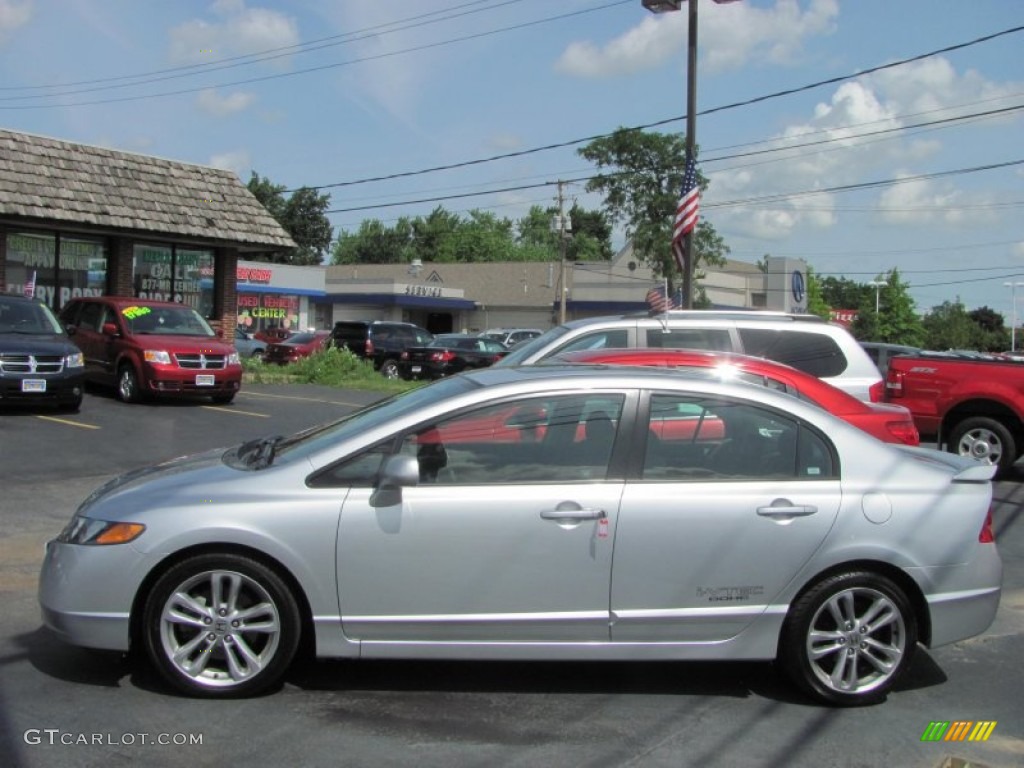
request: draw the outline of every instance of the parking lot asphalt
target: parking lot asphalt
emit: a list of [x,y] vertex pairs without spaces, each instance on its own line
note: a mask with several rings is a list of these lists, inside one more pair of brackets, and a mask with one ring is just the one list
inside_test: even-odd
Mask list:
[[[257,699],[221,702],[194,701],[167,693],[142,666],[120,655],[70,648],[41,628],[35,590],[45,542],[63,527],[82,498],[113,474],[181,455],[271,434],[285,434],[338,417],[381,396],[377,393],[308,386],[248,386],[229,407],[198,402],[124,405],[107,393],[89,393],[79,415],[46,410],[0,411],[0,595],[0,767],[135,765],[189,766],[237,763],[325,766],[669,766],[937,766],[951,756],[989,767],[1024,765],[1024,720],[1019,703],[1024,677],[1024,470],[995,485],[995,529],[1005,567],[1003,600],[995,623],[985,635],[944,648],[920,651],[907,676],[882,706],[840,711],[808,705],[767,663],[565,664],[322,661],[298,666],[282,690]],[[922,731],[934,720],[996,721],[987,743],[922,743]],[[170,744],[152,743],[165,735]]]

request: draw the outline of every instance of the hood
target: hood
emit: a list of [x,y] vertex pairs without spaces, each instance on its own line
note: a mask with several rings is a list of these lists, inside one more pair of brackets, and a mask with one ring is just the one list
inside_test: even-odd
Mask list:
[[203,337],[183,335],[159,334],[133,334],[130,338],[141,347],[152,349],[160,349],[174,353],[195,354],[199,353],[228,355],[236,351],[233,345],[218,337]]
[[[81,503],[78,512],[84,515],[99,502],[142,508],[151,505],[154,498],[188,492],[194,497],[196,486],[238,477],[242,473],[225,465],[221,458],[227,449],[219,448],[197,454],[175,458],[162,463],[133,470],[116,477],[99,487]],[[145,503],[133,506],[132,497],[141,492],[145,497]]]
[[65,355],[77,354],[79,350],[64,334],[34,334],[0,333],[0,353]]

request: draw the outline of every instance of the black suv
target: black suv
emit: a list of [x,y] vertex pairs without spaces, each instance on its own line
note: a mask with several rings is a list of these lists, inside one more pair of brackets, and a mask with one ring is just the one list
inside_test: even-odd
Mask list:
[[84,383],[84,366],[83,355],[73,343],[52,311],[42,302],[20,296],[0,295],[0,405],[12,402],[31,403],[43,401],[54,402],[62,409],[74,412],[78,410],[82,402]]
[[357,356],[371,360],[375,368],[388,378],[397,379],[399,375],[398,362],[403,351],[409,347],[424,346],[433,339],[433,335],[421,327],[411,323],[391,321],[340,321],[335,323],[332,333],[332,343],[334,347],[347,349]]

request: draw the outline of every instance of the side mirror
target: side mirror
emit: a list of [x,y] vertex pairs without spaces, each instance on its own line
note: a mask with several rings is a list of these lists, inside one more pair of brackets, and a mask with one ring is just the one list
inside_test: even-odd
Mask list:
[[119,336],[119,332],[116,324],[112,322],[105,322],[102,326],[102,332],[104,335],[114,337]]
[[68,324],[69,325],[65,325],[65,331],[69,336],[73,336],[77,331],[77,326]]
[[377,487],[371,495],[369,502],[372,507],[393,506],[402,502],[402,487],[409,487],[418,485],[420,477],[419,461],[415,457],[400,455],[388,458],[383,465]]
[[215,334],[217,337],[222,339],[224,336],[224,331],[222,328],[218,328],[215,330]]

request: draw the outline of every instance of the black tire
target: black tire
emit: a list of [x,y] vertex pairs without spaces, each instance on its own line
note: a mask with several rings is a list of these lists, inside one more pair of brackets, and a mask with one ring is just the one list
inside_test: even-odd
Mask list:
[[396,380],[400,377],[399,368],[397,362],[392,359],[387,359],[382,362],[380,369],[381,374],[387,379]]
[[81,395],[76,398],[69,400],[58,402],[58,410],[67,413],[78,413],[83,402],[83,398]]
[[[215,553],[195,556],[173,566],[158,579],[146,599],[142,623],[145,652],[151,664],[168,684],[186,694],[200,698],[231,698],[255,695],[280,683],[295,655],[301,635],[301,618],[295,598],[285,583],[274,571],[255,560],[240,555]],[[250,620],[255,628],[246,630],[245,620]],[[248,659],[259,660],[254,666]]]
[[142,395],[138,377],[134,368],[131,364],[126,362],[121,364],[118,370],[116,386],[116,390],[118,399],[126,403],[137,403],[141,401]]
[[223,394],[217,395],[212,396],[212,403],[222,405],[230,404],[234,399],[236,393],[231,393],[227,394]]
[[950,434],[947,444],[948,451],[965,456],[970,456],[984,462],[998,467],[997,474],[1005,474],[1015,463],[1018,455],[1016,442],[1011,432],[1000,422],[990,417],[976,416],[964,420],[955,425]]
[[[917,644],[916,618],[906,594],[889,578],[866,571],[850,571],[829,577],[810,588],[791,605],[781,634],[778,663],[797,686],[816,700],[830,705],[855,706],[881,703],[909,665]],[[847,621],[839,623],[837,615]]]

